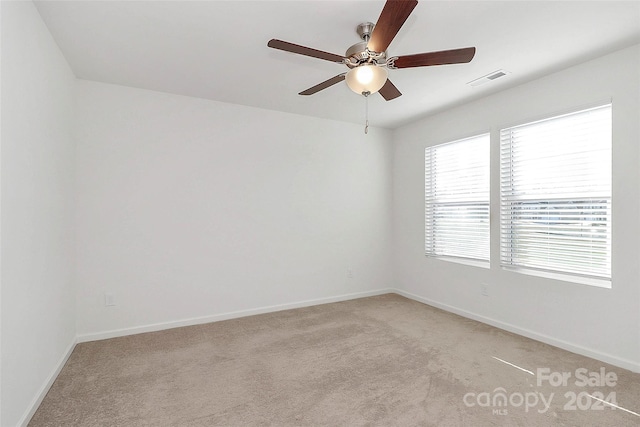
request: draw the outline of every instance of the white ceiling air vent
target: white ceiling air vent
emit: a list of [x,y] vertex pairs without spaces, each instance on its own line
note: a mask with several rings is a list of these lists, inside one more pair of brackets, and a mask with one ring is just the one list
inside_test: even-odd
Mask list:
[[507,71],[501,69],[474,80],[467,83],[471,86],[478,86],[497,79],[505,76],[511,73]]

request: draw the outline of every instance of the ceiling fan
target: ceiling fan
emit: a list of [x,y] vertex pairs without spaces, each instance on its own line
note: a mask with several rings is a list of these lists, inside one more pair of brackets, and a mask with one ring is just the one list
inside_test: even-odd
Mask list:
[[475,47],[457,49],[401,56],[387,57],[387,49],[390,44],[417,4],[418,0],[387,0],[376,24],[368,22],[358,25],[356,30],[363,41],[348,48],[344,56],[322,51],[272,38],[267,45],[272,48],[343,64],[349,68],[349,72],[344,72],[299,93],[299,95],[311,95],[345,80],[350,89],[365,96],[378,92],[388,101],[403,95],[388,78],[388,69],[397,69],[471,62],[475,54]]

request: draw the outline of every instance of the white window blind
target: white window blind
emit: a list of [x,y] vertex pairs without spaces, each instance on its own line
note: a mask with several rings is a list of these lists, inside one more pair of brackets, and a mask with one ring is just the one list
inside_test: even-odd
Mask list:
[[523,268],[603,279],[611,278],[611,149],[612,127],[611,104],[501,130],[501,262],[504,267]]
[[453,257],[485,261],[489,261],[489,227],[490,179],[489,171],[490,157],[489,134],[479,136],[426,148],[425,154],[425,252],[430,256]]

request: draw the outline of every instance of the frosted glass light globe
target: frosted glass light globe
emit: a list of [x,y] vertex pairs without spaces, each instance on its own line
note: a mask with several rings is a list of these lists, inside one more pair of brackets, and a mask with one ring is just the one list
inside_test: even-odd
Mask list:
[[383,87],[387,80],[388,72],[386,68],[368,64],[364,64],[350,70],[345,77],[348,87],[356,93],[361,94],[368,92],[372,94],[378,91]]

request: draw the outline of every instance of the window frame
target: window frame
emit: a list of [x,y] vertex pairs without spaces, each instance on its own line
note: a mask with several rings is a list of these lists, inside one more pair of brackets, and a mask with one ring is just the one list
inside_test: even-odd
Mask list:
[[[491,136],[490,132],[480,132],[470,136],[425,147],[425,232],[424,251],[425,257],[485,268],[490,268],[491,258],[491,226],[490,222],[491,212]],[[432,214],[434,210],[436,198],[432,196],[434,192],[434,180],[433,161],[433,152],[439,148],[472,141],[474,140],[486,144],[483,148],[486,162],[486,196],[473,199],[450,201],[440,201],[438,205],[445,208],[458,207],[466,207],[472,210],[482,206],[486,212],[485,218],[486,222],[486,257],[466,256],[450,253],[439,253],[435,250],[437,238],[437,227],[433,226],[435,220]],[[440,173],[451,173],[456,171],[452,169]]]
[[[600,287],[611,288],[612,278],[612,242],[613,238],[612,231],[613,182],[612,169],[613,145],[613,104],[611,99],[603,102],[596,103],[543,117],[536,120],[524,121],[508,126],[499,127],[499,145],[500,149],[499,160],[499,191],[500,195],[499,204],[500,219],[499,223],[500,243],[499,258],[501,268],[508,271]],[[504,222],[512,218],[512,214],[505,218],[505,208],[504,169],[507,162],[504,158],[505,154],[504,139],[503,133],[516,128],[529,126],[549,121],[549,122],[599,109],[608,109],[609,114],[608,145],[608,191],[607,195],[595,194],[587,196],[585,194],[563,199],[570,202],[591,201],[592,206],[596,206],[596,201],[604,199],[606,207],[606,253],[608,271],[606,275],[582,274],[572,271],[561,270],[556,268],[547,268],[518,264],[505,260],[505,227]],[[547,197],[546,199],[525,193],[520,200],[524,202],[545,202],[562,200],[562,198]],[[516,199],[512,198],[507,203],[512,203]],[[595,230],[592,223],[589,231]],[[513,175],[509,175],[512,180]]]

